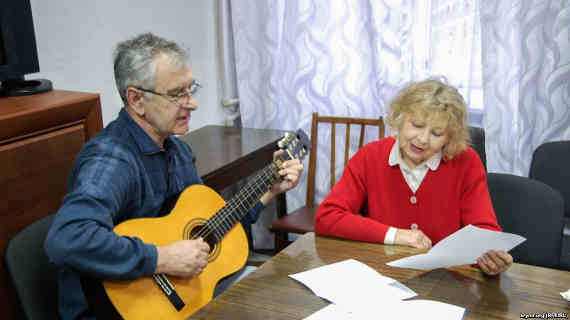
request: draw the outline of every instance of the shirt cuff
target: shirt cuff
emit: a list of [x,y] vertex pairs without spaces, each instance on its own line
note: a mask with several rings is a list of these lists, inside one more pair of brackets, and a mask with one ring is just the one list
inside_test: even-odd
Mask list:
[[151,244],[145,244],[144,247],[145,257],[144,262],[142,266],[142,274],[146,276],[148,276],[154,274],[157,266],[158,252],[157,248],[155,245]]
[[397,228],[391,227],[390,226],[388,230],[386,233],[384,240],[384,244],[392,245],[394,244],[397,230]]

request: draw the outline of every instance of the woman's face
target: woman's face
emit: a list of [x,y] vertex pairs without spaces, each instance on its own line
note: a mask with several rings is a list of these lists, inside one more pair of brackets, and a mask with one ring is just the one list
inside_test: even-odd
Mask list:
[[449,140],[449,136],[447,128],[448,124],[446,120],[439,119],[436,116],[424,117],[420,115],[406,114],[398,134],[399,140],[399,145],[403,160],[409,167],[414,168],[441,150],[446,145]]

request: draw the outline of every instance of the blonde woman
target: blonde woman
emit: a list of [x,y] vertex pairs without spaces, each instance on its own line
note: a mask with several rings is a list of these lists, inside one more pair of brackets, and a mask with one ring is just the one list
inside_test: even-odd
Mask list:
[[[402,91],[391,104],[387,120],[391,128],[398,133],[394,136],[378,140],[363,147],[350,159],[341,178],[318,208],[315,220],[315,230],[319,234],[361,241],[405,245],[428,250],[434,244],[468,224],[491,230],[501,231],[490,200],[484,167],[476,152],[468,146],[469,138],[466,107],[463,98],[456,89],[437,80],[427,80],[412,84]],[[513,262],[512,256],[506,252],[490,250],[476,261],[484,274],[495,275],[507,270]],[[364,216],[358,215],[363,205],[367,205],[368,215]]]

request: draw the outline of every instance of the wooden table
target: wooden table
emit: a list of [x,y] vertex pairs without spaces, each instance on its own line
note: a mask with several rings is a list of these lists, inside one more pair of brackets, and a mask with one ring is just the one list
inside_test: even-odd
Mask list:
[[238,128],[210,125],[193,131],[179,138],[190,145],[196,158],[196,167],[205,184],[218,192],[249,176],[253,173],[263,168],[271,162],[273,153],[276,149],[276,142],[285,135],[285,131],[265,129]]
[[[288,275],[331,263],[353,258],[372,267],[382,274],[396,279],[418,293],[417,299],[425,299],[436,300],[457,305],[466,308],[465,319],[521,319],[522,314],[550,312],[569,314],[570,304],[561,298],[559,293],[570,288],[570,272],[519,264],[514,264],[507,272],[496,278],[485,277],[476,267],[464,266],[425,271],[388,267],[386,262],[421,252],[416,249],[398,246],[389,246],[335,239],[316,236],[312,233],[307,233],[234,286],[229,289],[189,318],[192,319],[303,319],[329,303],[319,298],[303,285],[289,278]],[[381,316],[381,309],[389,307],[378,304],[378,309]]]

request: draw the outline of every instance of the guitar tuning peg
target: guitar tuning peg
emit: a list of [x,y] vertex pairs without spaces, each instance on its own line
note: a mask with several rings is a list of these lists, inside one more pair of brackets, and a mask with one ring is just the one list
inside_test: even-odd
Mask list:
[[277,144],[279,148],[283,149],[286,145],[287,143],[288,145],[289,134],[290,133],[286,132],[283,138],[279,140]]

